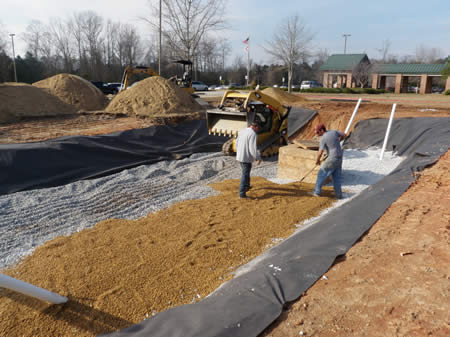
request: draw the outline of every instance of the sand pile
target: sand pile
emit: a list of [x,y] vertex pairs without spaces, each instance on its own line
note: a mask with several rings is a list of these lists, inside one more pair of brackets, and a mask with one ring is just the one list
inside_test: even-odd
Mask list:
[[123,113],[129,115],[134,115],[142,117],[161,116],[172,114],[188,114],[197,112],[203,108],[184,90],[178,87],[166,79],[159,76],[153,76],[138,82],[133,87],[118,93],[106,108],[105,111],[115,113]]
[[273,97],[274,98],[284,103],[290,104],[307,101],[306,100],[306,99],[298,95],[295,95],[286,91],[278,89],[279,88],[272,88],[270,87],[263,90],[262,91],[263,93]]
[[55,116],[63,114],[71,114],[76,112],[76,110],[73,106],[69,105],[62,101],[57,97],[37,87],[23,83],[2,83],[0,86],[0,123],[4,123],[16,121],[23,117],[32,117]]
[[78,76],[70,74],[59,74],[32,84],[35,86],[46,90],[50,93],[56,96],[64,102],[74,106],[80,110],[94,111],[97,110],[103,110],[107,102],[105,95],[96,87],[88,81]]

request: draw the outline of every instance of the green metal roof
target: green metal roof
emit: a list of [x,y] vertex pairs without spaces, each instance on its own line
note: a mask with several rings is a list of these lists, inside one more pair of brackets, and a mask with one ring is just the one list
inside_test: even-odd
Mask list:
[[383,74],[417,74],[440,75],[441,71],[445,68],[445,64],[375,64],[373,68],[373,72]]
[[370,62],[366,54],[332,54],[328,59],[320,68],[321,71],[339,71],[346,70],[350,71],[357,65],[363,61]]

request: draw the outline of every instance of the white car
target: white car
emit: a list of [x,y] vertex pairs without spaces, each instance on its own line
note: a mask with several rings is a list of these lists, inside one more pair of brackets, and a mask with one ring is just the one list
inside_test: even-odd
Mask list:
[[208,86],[204,83],[200,81],[192,81],[192,86],[195,90],[196,91],[208,91]]
[[302,81],[300,87],[300,89],[309,89],[317,87],[322,87],[322,84],[319,83],[313,80],[309,81]]

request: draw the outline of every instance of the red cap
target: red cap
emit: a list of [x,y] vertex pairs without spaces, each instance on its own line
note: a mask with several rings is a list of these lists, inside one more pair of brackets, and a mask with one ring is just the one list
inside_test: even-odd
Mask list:
[[318,131],[324,129],[322,130],[326,130],[326,128],[324,124],[322,123],[318,124],[315,128],[315,132],[317,133]]

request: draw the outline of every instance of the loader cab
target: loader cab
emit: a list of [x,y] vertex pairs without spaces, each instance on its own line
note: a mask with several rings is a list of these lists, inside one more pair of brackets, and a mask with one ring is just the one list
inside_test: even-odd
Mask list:
[[258,134],[259,134],[271,131],[272,125],[273,113],[267,105],[262,102],[258,101],[252,101],[248,103],[248,114],[247,114],[249,123],[254,122],[259,123],[260,127]]
[[192,94],[195,91],[192,87],[192,62],[188,60],[178,60],[173,62],[173,63],[180,64],[182,67],[182,75],[180,76],[176,75],[171,77],[170,79],[175,82],[176,85],[183,89]]

